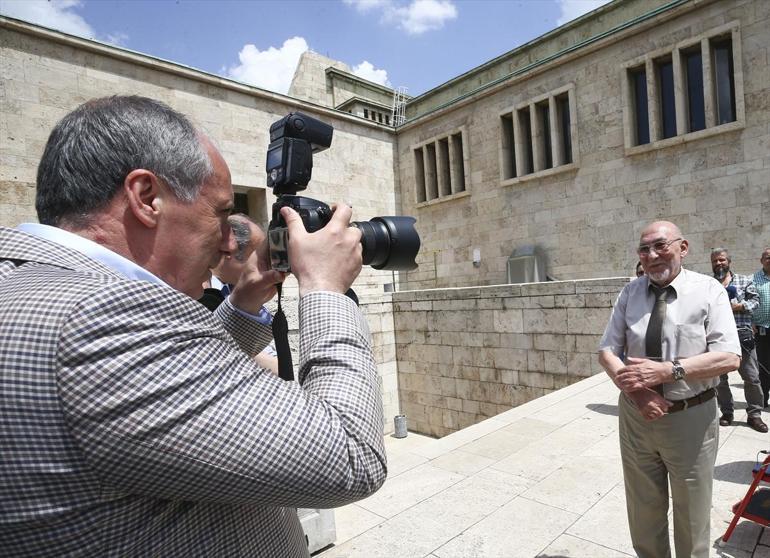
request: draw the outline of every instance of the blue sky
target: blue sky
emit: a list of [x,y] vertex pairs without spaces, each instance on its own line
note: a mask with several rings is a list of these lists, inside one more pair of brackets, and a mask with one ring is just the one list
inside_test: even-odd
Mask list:
[[393,87],[406,86],[410,95],[418,95],[607,2],[600,0],[281,0],[0,0],[0,13],[77,35],[88,37],[279,92],[286,92],[301,52],[308,48],[345,63],[360,76]]

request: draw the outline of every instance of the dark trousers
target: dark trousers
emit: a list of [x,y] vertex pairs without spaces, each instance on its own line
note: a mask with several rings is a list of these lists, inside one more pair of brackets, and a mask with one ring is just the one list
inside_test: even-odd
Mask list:
[[755,335],[756,345],[756,349],[760,380],[764,397],[764,406],[768,407],[768,399],[770,395],[770,329],[766,328],[758,328],[759,332]]

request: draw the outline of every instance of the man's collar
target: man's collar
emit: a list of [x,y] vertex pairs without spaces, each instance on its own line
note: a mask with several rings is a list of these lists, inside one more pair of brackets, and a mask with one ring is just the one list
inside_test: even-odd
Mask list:
[[18,225],[17,230],[33,235],[77,251],[87,257],[99,262],[128,279],[146,281],[158,284],[166,284],[160,278],[133,262],[101,245],[86,238],[57,227],[35,223],[25,223]]
[[670,287],[678,294],[683,285],[685,279],[683,277],[686,271],[684,267],[680,267],[680,269],[675,278],[666,285],[660,286],[652,282],[647,275],[648,283],[648,291],[652,290],[652,287],[661,288],[665,289]]

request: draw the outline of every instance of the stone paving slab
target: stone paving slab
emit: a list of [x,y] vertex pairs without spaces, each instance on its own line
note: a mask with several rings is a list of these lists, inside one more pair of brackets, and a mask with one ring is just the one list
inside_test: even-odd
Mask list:
[[[388,436],[385,441],[389,457],[389,478],[378,493],[360,502],[336,510],[337,543],[317,555],[326,558],[379,558],[515,558],[602,558],[634,556],[626,520],[625,499],[617,435],[617,388],[601,373],[438,440],[411,433],[401,440]],[[751,481],[751,469],[763,450],[770,450],[770,435],[757,433],[746,426],[743,391],[737,377],[732,388],[736,403],[736,422],[729,428],[720,428],[720,447],[716,464],[711,522],[712,558],[770,558],[770,530],[743,519],[725,547],[717,544],[732,518],[731,507],[744,496]]]

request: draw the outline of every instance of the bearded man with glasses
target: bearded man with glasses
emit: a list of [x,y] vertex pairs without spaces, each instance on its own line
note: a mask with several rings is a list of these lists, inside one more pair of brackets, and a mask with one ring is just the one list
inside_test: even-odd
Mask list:
[[617,300],[599,346],[599,362],[621,391],[619,399],[619,433],[630,531],[634,549],[640,558],[670,558],[668,519],[669,481],[672,493],[675,549],[677,556],[708,557],[710,545],[710,519],[713,473],[718,443],[718,429],[715,389],[720,374],[736,369],[740,362],[741,351],[729,301],[724,287],[712,277],[683,269],[682,260],[688,254],[689,244],[675,224],[660,220],[643,229],[637,251],[645,273],[625,286]]
[[[742,349],[741,365],[738,370],[744,385],[744,394],[747,405],[747,425],[760,433],[768,433],[768,427],[761,418],[764,397],[759,375],[754,334],[752,328],[752,315],[759,305],[759,297],[751,276],[735,274],[730,268],[731,258],[726,248],[713,249],[710,256],[714,278],[726,288],[735,320]],[[718,402],[722,415],[719,420],[720,426],[731,426],[734,416],[733,396],[729,386],[727,374],[722,374],[717,388]]]

